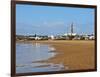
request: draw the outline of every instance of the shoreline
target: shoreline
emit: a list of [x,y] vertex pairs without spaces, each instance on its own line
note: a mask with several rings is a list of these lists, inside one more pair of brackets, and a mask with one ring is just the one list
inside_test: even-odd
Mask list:
[[81,70],[90,69],[94,69],[95,67],[94,62],[95,64],[95,58],[94,60],[95,56],[95,52],[94,49],[95,51],[94,44],[95,46],[94,41],[95,40],[52,40],[54,41],[50,40],[44,40],[46,41],[42,40],[44,41],[16,41],[19,43],[23,43],[21,42],[26,43],[34,43],[32,44],[37,43],[48,44],[55,48],[57,53],[60,53],[55,56],[56,57],[50,58],[51,59],[44,61],[46,62],[50,63],[49,62],[57,64],[61,64],[60,63],[64,65],[66,69],[67,68],[70,68],[66,70],[79,70],[83,69]]

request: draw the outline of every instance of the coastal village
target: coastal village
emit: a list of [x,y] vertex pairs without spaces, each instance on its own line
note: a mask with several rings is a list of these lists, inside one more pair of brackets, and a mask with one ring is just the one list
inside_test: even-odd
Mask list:
[[23,41],[28,40],[94,40],[95,38],[94,34],[80,34],[74,33],[73,26],[73,24],[71,24],[70,27],[70,31],[71,32],[60,35],[54,35],[56,36],[52,35],[39,35],[35,34],[31,35],[16,35],[16,40],[25,40]]

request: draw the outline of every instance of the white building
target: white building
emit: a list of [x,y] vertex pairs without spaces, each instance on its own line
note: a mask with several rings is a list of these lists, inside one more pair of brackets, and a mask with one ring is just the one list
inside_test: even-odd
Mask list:
[[91,40],[94,40],[96,38],[93,36],[89,36],[90,41]]
[[53,41],[55,39],[53,35],[50,36],[50,37]]
[[35,39],[36,40],[40,40],[41,38],[36,36]]
[[74,33],[66,33],[63,35],[67,36],[69,35],[72,36],[76,36],[78,34]]

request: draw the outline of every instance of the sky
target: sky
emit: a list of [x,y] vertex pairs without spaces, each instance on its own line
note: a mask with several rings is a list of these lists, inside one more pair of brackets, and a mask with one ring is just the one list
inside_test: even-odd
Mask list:
[[17,4],[16,7],[16,34],[19,35],[35,35],[33,34],[42,35],[62,35],[66,33],[70,33],[70,26],[73,22],[74,28],[73,26],[74,30],[74,33],[81,34],[90,34],[94,33],[94,9],[92,8],[85,8],[71,7],[67,7],[51,6],[34,5]]

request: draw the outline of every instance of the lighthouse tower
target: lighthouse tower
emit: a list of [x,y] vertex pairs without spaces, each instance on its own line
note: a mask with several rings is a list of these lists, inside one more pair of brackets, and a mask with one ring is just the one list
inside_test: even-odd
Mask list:
[[73,26],[74,28],[73,22],[70,27],[70,32],[72,33],[69,34],[70,38],[71,41],[76,35],[76,33],[74,33],[74,29]]
[[73,22],[71,25],[71,35],[73,35]]

